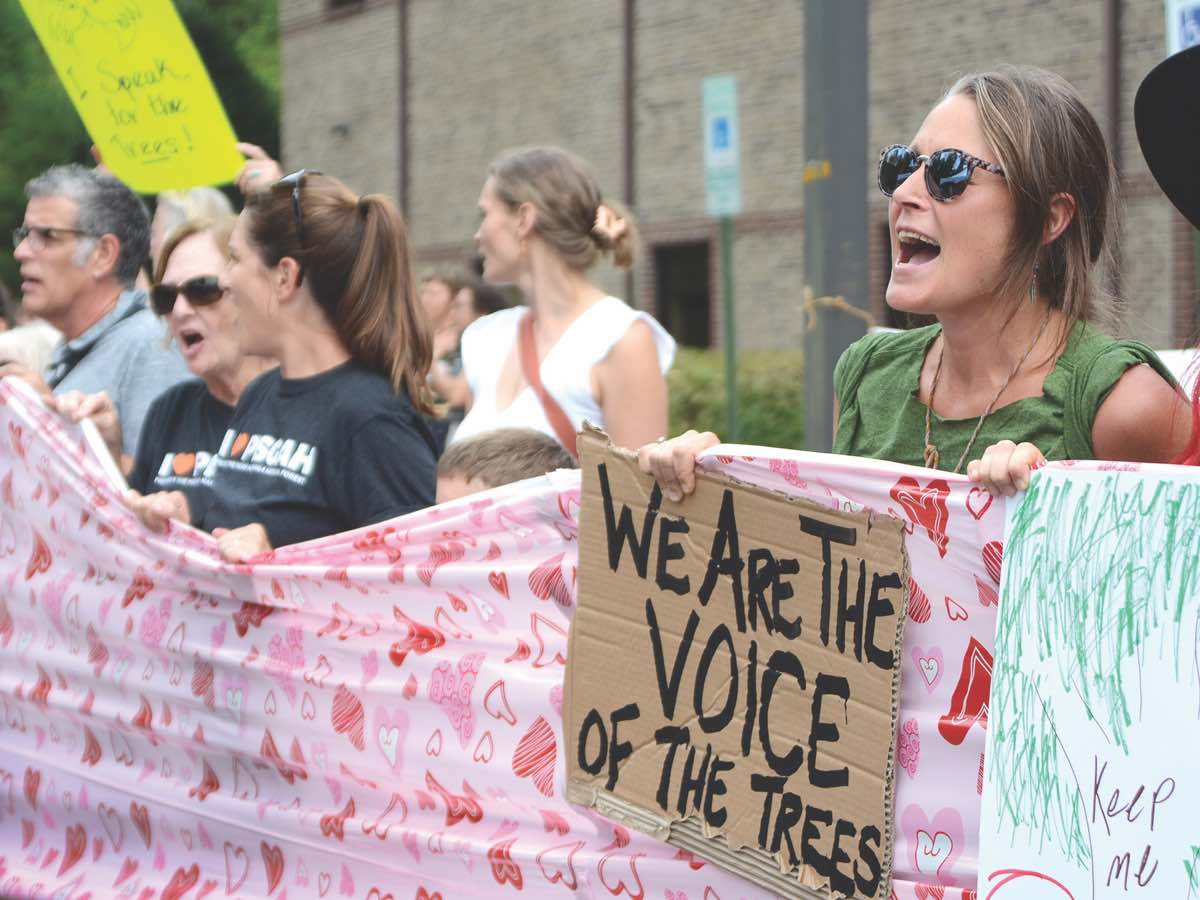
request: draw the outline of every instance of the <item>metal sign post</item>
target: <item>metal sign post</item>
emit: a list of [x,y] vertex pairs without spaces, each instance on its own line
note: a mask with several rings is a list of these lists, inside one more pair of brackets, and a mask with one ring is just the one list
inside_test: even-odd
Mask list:
[[727,441],[738,440],[736,384],[736,370],[737,362],[732,241],[733,217],[742,212],[742,198],[740,178],[740,155],[736,79],[731,75],[709,76],[703,80],[703,111],[706,213],[720,219],[720,254],[723,292],[723,336],[727,409]]

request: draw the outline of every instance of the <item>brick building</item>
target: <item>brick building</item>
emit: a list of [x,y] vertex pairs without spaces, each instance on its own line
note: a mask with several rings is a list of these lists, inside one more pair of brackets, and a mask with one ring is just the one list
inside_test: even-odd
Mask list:
[[[804,1],[748,0],[723,4],[678,0],[281,0],[284,163],[336,172],[359,189],[392,193],[406,210],[421,265],[458,264],[468,255],[477,219],[476,200],[490,161],[505,148],[538,143],[560,143],[589,160],[608,195],[631,201],[642,227],[647,250],[631,276],[602,270],[599,281],[637,305],[655,312],[686,343],[718,342],[721,333],[716,225],[704,215],[700,80],[708,74],[733,73],[738,79],[745,213],[734,222],[739,345],[745,348],[800,346],[803,254]],[[1123,178],[1125,208],[1120,247],[1120,292],[1127,301],[1127,332],[1160,347],[1188,342],[1195,330],[1195,252],[1191,229],[1160,194],[1138,151],[1132,116],[1132,97],[1141,78],[1166,52],[1163,0],[984,0],[969,4],[875,0],[869,13],[869,161],[860,198],[870,213],[869,293],[877,318],[884,320],[883,288],[887,277],[886,202],[873,187],[876,148],[912,137],[925,113],[958,74],[1004,62],[1027,62],[1056,70],[1075,84],[1114,141]]]

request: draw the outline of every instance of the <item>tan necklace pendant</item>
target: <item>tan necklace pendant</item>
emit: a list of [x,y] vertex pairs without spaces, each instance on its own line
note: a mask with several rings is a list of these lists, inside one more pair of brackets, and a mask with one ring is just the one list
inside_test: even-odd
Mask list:
[[925,467],[931,469],[937,469],[939,462],[939,452],[935,445],[931,443],[927,443],[925,447],[923,456]]

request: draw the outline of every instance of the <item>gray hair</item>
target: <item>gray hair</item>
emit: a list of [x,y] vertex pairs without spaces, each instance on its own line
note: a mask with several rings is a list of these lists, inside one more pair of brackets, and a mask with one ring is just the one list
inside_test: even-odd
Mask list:
[[[150,217],[143,201],[120,181],[111,175],[78,164],[55,165],[25,185],[27,198],[58,196],[74,201],[78,207],[76,228],[97,238],[110,233],[118,239],[120,249],[114,276],[125,286],[132,286],[142,263],[149,257]],[[82,245],[75,260],[78,265],[95,244]]]

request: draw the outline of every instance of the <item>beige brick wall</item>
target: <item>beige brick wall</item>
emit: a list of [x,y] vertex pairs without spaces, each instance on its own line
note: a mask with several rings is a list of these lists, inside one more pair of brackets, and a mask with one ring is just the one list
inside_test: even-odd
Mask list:
[[[623,195],[622,0],[409,0],[409,215],[417,256],[423,265],[458,260],[469,250],[477,220],[476,199],[490,161],[504,148],[531,143],[561,143],[591,161],[608,196]],[[746,216],[738,223],[735,259],[739,344],[744,347],[797,346],[801,321],[793,312],[803,289],[803,3],[756,0],[717,5],[686,0],[639,0],[635,7],[636,212],[653,240],[715,238],[716,228],[704,218],[700,80],[707,74],[734,73],[738,78]],[[879,226],[886,218],[886,203],[873,188],[875,151],[886,142],[907,141],[955,75],[1005,62],[1025,62],[1052,68],[1074,83],[1105,127],[1104,4],[1099,0],[985,0],[956,6],[930,0],[875,0],[869,20],[869,170],[865,175],[872,228],[871,299],[881,314],[887,261]],[[362,188],[399,192],[398,2],[365,0],[358,12],[331,14],[326,0],[283,0],[284,154],[288,165],[314,165],[343,175]],[[1128,197],[1119,249],[1130,333],[1159,345],[1181,340],[1179,323],[1194,324],[1190,308],[1177,315],[1177,300],[1191,279],[1190,245],[1175,215],[1149,178],[1135,141],[1132,96],[1140,79],[1165,53],[1162,0],[1122,0],[1120,151]],[[646,307],[653,303],[653,267],[643,261],[634,271],[632,301]],[[625,296],[628,282],[622,273],[601,268],[596,277],[605,288]],[[713,303],[719,340],[719,267],[713,264]]]
[[308,166],[336,175],[361,192],[383,192],[396,197],[399,189],[399,22],[395,3],[367,3],[361,12],[344,14],[323,22],[319,14],[326,0],[284,0],[280,5],[283,37],[281,51],[282,87],[282,142],[285,170]]

